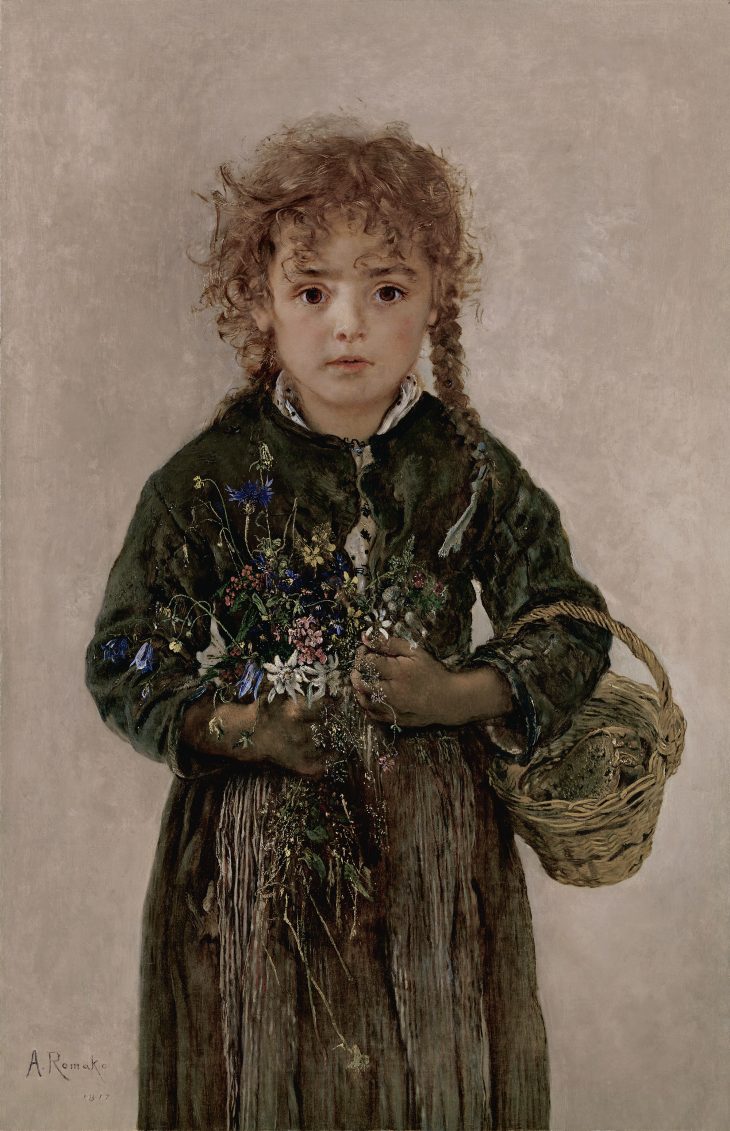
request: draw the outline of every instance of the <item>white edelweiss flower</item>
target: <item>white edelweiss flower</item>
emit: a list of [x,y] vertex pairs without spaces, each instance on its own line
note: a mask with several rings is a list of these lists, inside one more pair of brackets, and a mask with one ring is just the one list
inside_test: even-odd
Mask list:
[[369,612],[365,619],[371,623],[366,631],[367,635],[372,635],[377,630],[386,640],[390,637],[387,630],[391,627],[393,623],[389,616],[387,611],[382,609]]
[[307,696],[310,703],[322,698],[328,692],[335,697],[340,692],[342,678],[339,666],[339,660],[337,656],[329,656],[325,664],[317,661],[308,669],[309,675],[309,681],[307,691]]
[[287,694],[294,700],[297,694],[304,694],[302,684],[306,677],[306,669],[297,665],[298,654],[296,649],[285,663],[277,654],[272,663],[265,663],[263,667],[267,674],[267,679],[273,685],[267,699],[271,703],[277,694]]

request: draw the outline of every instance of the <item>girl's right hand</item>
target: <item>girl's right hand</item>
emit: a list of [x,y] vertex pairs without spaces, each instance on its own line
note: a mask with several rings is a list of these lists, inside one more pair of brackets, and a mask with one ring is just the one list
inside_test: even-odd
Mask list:
[[326,753],[314,743],[311,726],[319,718],[322,706],[321,702],[309,708],[303,697],[293,700],[288,696],[277,696],[271,703],[263,699],[258,710],[258,716],[250,744],[243,753],[245,761],[267,761],[296,774],[309,777],[319,777],[325,770],[327,759]]
[[264,698],[258,704],[224,703],[213,706],[211,695],[191,703],[185,712],[181,736],[182,743],[197,756],[223,757],[247,764],[272,763],[291,772],[309,777],[318,777],[324,772],[327,760],[325,752],[314,744],[311,726],[320,716],[323,704],[321,700],[311,708],[301,696],[295,702],[288,696],[278,696],[270,703]]

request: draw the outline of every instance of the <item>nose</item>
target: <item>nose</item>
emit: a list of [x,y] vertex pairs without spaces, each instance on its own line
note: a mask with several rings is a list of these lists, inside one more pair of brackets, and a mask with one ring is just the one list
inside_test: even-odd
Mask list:
[[365,333],[365,320],[362,305],[357,296],[349,296],[343,295],[334,302],[332,310],[333,318],[333,331],[335,339],[342,342],[350,342],[362,338]]

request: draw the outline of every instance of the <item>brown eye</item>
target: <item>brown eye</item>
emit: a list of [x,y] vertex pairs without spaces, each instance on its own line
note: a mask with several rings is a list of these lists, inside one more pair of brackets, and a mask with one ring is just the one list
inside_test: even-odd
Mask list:
[[376,294],[378,301],[382,302],[386,304],[391,304],[404,297],[405,292],[400,288],[394,285],[388,284],[382,286],[377,289]]
[[300,297],[305,304],[310,305],[320,305],[324,298],[324,294],[318,287],[310,287],[300,293]]

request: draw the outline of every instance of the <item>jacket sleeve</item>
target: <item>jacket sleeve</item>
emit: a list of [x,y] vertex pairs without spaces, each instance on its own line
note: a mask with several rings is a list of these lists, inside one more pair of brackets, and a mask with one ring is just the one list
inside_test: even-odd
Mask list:
[[[590,695],[607,666],[611,635],[606,631],[563,617],[548,622],[529,625],[508,641],[499,639],[507,626],[528,611],[563,599],[605,610],[605,603],[598,589],[580,576],[573,565],[569,544],[556,505],[547,493],[537,487],[513,455],[501,448],[502,462],[493,481],[487,507],[489,512],[477,552],[474,573],[481,586],[481,600],[494,629],[494,638],[473,652],[468,665],[487,663],[499,668],[511,686],[516,709],[491,733],[504,755],[526,765],[539,742],[548,742],[568,727],[575,712]],[[500,741],[506,731],[513,743]]]
[[181,748],[180,733],[184,712],[189,703],[211,691],[200,674],[196,653],[205,649],[210,642],[210,616],[197,606],[186,625],[174,629],[168,617],[176,597],[183,596],[186,611],[192,607],[190,599],[208,601],[217,584],[211,556],[204,543],[196,543],[179,523],[160,494],[153,475],[144,488],[121,551],[111,571],[93,639],[87,649],[86,682],[104,722],[140,752],[154,760],[165,761],[179,777],[195,777],[216,773],[230,765],[226,759],[197,758]]

